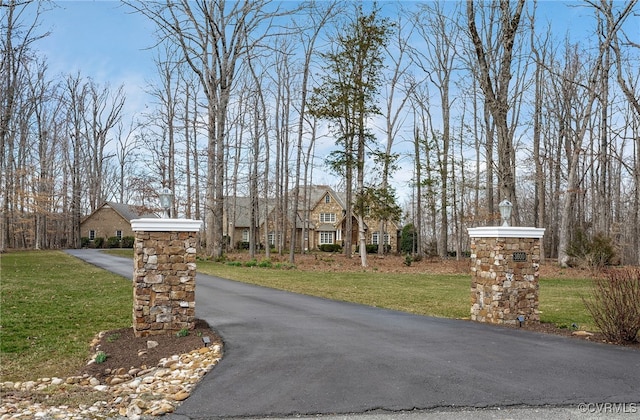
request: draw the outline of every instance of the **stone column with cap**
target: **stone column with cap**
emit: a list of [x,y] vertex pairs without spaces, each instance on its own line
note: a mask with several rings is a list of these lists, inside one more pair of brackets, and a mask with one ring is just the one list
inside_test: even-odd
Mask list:
[[540,323],[538,290],[539,286],[540,242],[545,229],[541,228],[500,226],[501,227],[481,227],[468,229],[471,240],[471,319],[475,321],[498,324]]
[[133,327],[136,337],[144,337],[154,335],[173,334],[181,330],[192,330],[195,326],[195,300],[196,252],[201,221],[182,219],[156,219],[149,218],[131,220],[135,237],[134,250],[133,295]]

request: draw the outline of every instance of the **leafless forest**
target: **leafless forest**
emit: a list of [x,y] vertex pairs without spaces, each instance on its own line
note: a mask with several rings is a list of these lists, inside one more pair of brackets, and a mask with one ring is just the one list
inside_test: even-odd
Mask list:
[[537,17],[545,2],[518,0],[369,3],[340,2],[192,1],[125,1],[127,8],[156,24],[156,83],[148,87],[149,107],[133,117],[125,114],[126,87],[102,85],[86,74],[51,74],[37,44],[50,34],[40,23],[50,4],[37,1],[1,0],[0,135],[0,249],[80,247],[80,220],[107,199],[158,210],[157,193],[164,185],[176,193],[172,215],[205,220],[206,253],[215,257],[224,254],[223,213],[235,196],[253,197],[256,207],[267,198],[276,203],[272,217],[282,243],[277,247],[279,253],[294,252],[284,248],[292,226],[286,222],[301,210],[304,186],[313,184],[320,173],[334,173],[337,191],[352,191],[355,208],[367,189],[385,193],[367,197],[392,197],[401,209],[401,225],[413,225],[419,234],[417,253],[460,254],[469,249],[465,228],[499,223],[498,203],[505,198],[514,203],[513,225],[545,227],[544,254],[564,263],[573,240],[600,237],[612,241],[619,263],[640,265],[640,7],[637,1],[588,0],[574,5],[582,10],[591,36],[576,43],[564,33],[553,33],[547,22]]

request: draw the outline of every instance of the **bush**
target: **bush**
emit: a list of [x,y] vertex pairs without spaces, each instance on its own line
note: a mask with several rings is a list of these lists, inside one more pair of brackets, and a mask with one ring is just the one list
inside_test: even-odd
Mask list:
[[264,258],[266,259],[262,259],[258,264],[258,267],[265,268],[272,268],[273,264],[271,261],[271,260]]
[[583,299],[586,308],[592,316],[596,325],[608,340],[617,343],[633,342],[637,340],[640,329],[640,269],[636,268],[609,270],[605,277],[600,277],[594,280],[592,300]]
[[405,264],[407,267],[411,266],[412,262],[413,262],[413,258],[411,254],[406,254],[404,262],[404,266]]
[[102,237],[96,237],[93,241],[94,247],[97,248],[102,248],[104,244],[104,238]]
[[119,248],[120,246],[120,238],[116,237],[118,236],[112,236],[114,237],[109,237],[107,240],[107,247],[110,248]]
[[341,245],[337,244],[323,244],[319,246],[319,250],[325,252],[340,252],[342,249]]
[[250,260],[245,263],[245,267],[255,267],[259,264],[258,263],[255,259],[251,259],[253,260]]
[[236,243],[236,249],[241,250],[248,250],[249,248],[249,242],[246,242],[240,241]]
[[415,253],[417,250],[417,243],[418,239],[415,228],[413,224],[408,224],[403,227],[401,234],[400,243],[400,252],[405,253]]
[[82,237],[81,240],[81,246],[82,248],[86,248],[89,247],[90,243],[90,239],[87,237]]
[[122,248],[133,248],[135,242],[135,238],[132,236],[126,236],[122,238],[121,244]]
[[566,251],[569,256],[573,259],[572,264],[585,266],[585,267],[598,270],[612,264],[615,256],[615,253],[611,238],[608,237],[601,233],[596,234],[591,240],[583,230],[577,230]]

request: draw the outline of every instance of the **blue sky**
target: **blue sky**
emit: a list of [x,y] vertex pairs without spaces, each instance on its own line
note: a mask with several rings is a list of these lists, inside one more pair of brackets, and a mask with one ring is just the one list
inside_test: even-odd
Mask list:
[[51,74],[75,74],[79,71],[82,76],[91,78],[102,85],[109,83],[113,90],[124,84],[127,95],[127,109],[129,113],[139,112],[143,109],[146,96],[144,89],[147,84],[155,75],[154,52],[148,48],[154,45],[154,26],[147,18],[130,12],[129,8],[116,1],[63,1],[56,3],[55,7],[41,15],[42,30],[52,32],[49,36],[38,42],[37,48],[42,55],[46,56]]
[[[51,30],[51,35],[37,43],[38,50],[48,58],[50,72],[68,74],[80,71],[83,76],[92,78],[99,83],[109,83],[114,89],[124,82],[127,92],[128,109],[133,110],[143,102],[143,89],[147,82],[153,78],[155,73],[154,54],[149,48],[154,45],[154,26],[145,17],[132,13],[130,9],[117,1],[61,1],[52,9],[41,15],[42,30]],[[549,19],[552,23],[556,38],[562,38],[565,31],[573,32],[574,36],[580,37],[584,35],[584,26],[590,18],[584,17],[591,12],[583,7],[567,7],[567,4],[579,5],[579,2],[572,2],[547,0],[539,2],[539,11],[541,22]]]
[[[154,51],[150,49],[155,43],[154,26],[147,18],[135,13],[118,1],[60,1],[50,10],[41,15],[42,31],[50,31],[51,35],[37,43],[36,47],[41,54],[47,57],[50,75],[79,73],[84,77],[89,77],[102,85],[109,84],[113,90],[124,84],[127,99],[125,107],[125,125],[134,116],[144,111],[149,98],[144,89],[155,77]],[[570,33],[572,39],[580,39],[588,43],[584,38],[593,24],[592,11],[587,7],[569,7],[583,4],[576,1],[563,1],[543,0],[538,3],[538,24],[544,27],[547,20],[551,23],[554,36],[560,43],[566,33]],[[317,179],[323,176],[321,171],[314,175],[314,181],[331,183],[329,179]],[[396,181],[405,184],[412,175],[407,172]]]

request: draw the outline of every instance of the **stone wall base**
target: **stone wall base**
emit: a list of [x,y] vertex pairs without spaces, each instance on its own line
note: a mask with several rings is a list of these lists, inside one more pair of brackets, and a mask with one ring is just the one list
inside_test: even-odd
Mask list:
[[133,326],[135,335],[139,337],[172,334],[184,329],[190,330],[195,327],[195,287],[197,232],[177,232],[135,231],[133,290],[134,299],[133,310]]
[[539,286],[540,238],[529,238],[471,237],[471,270],[472,274],[471,295],[471,319],[475,321],[499,324],[536,323],[540,322],[538,290]]

